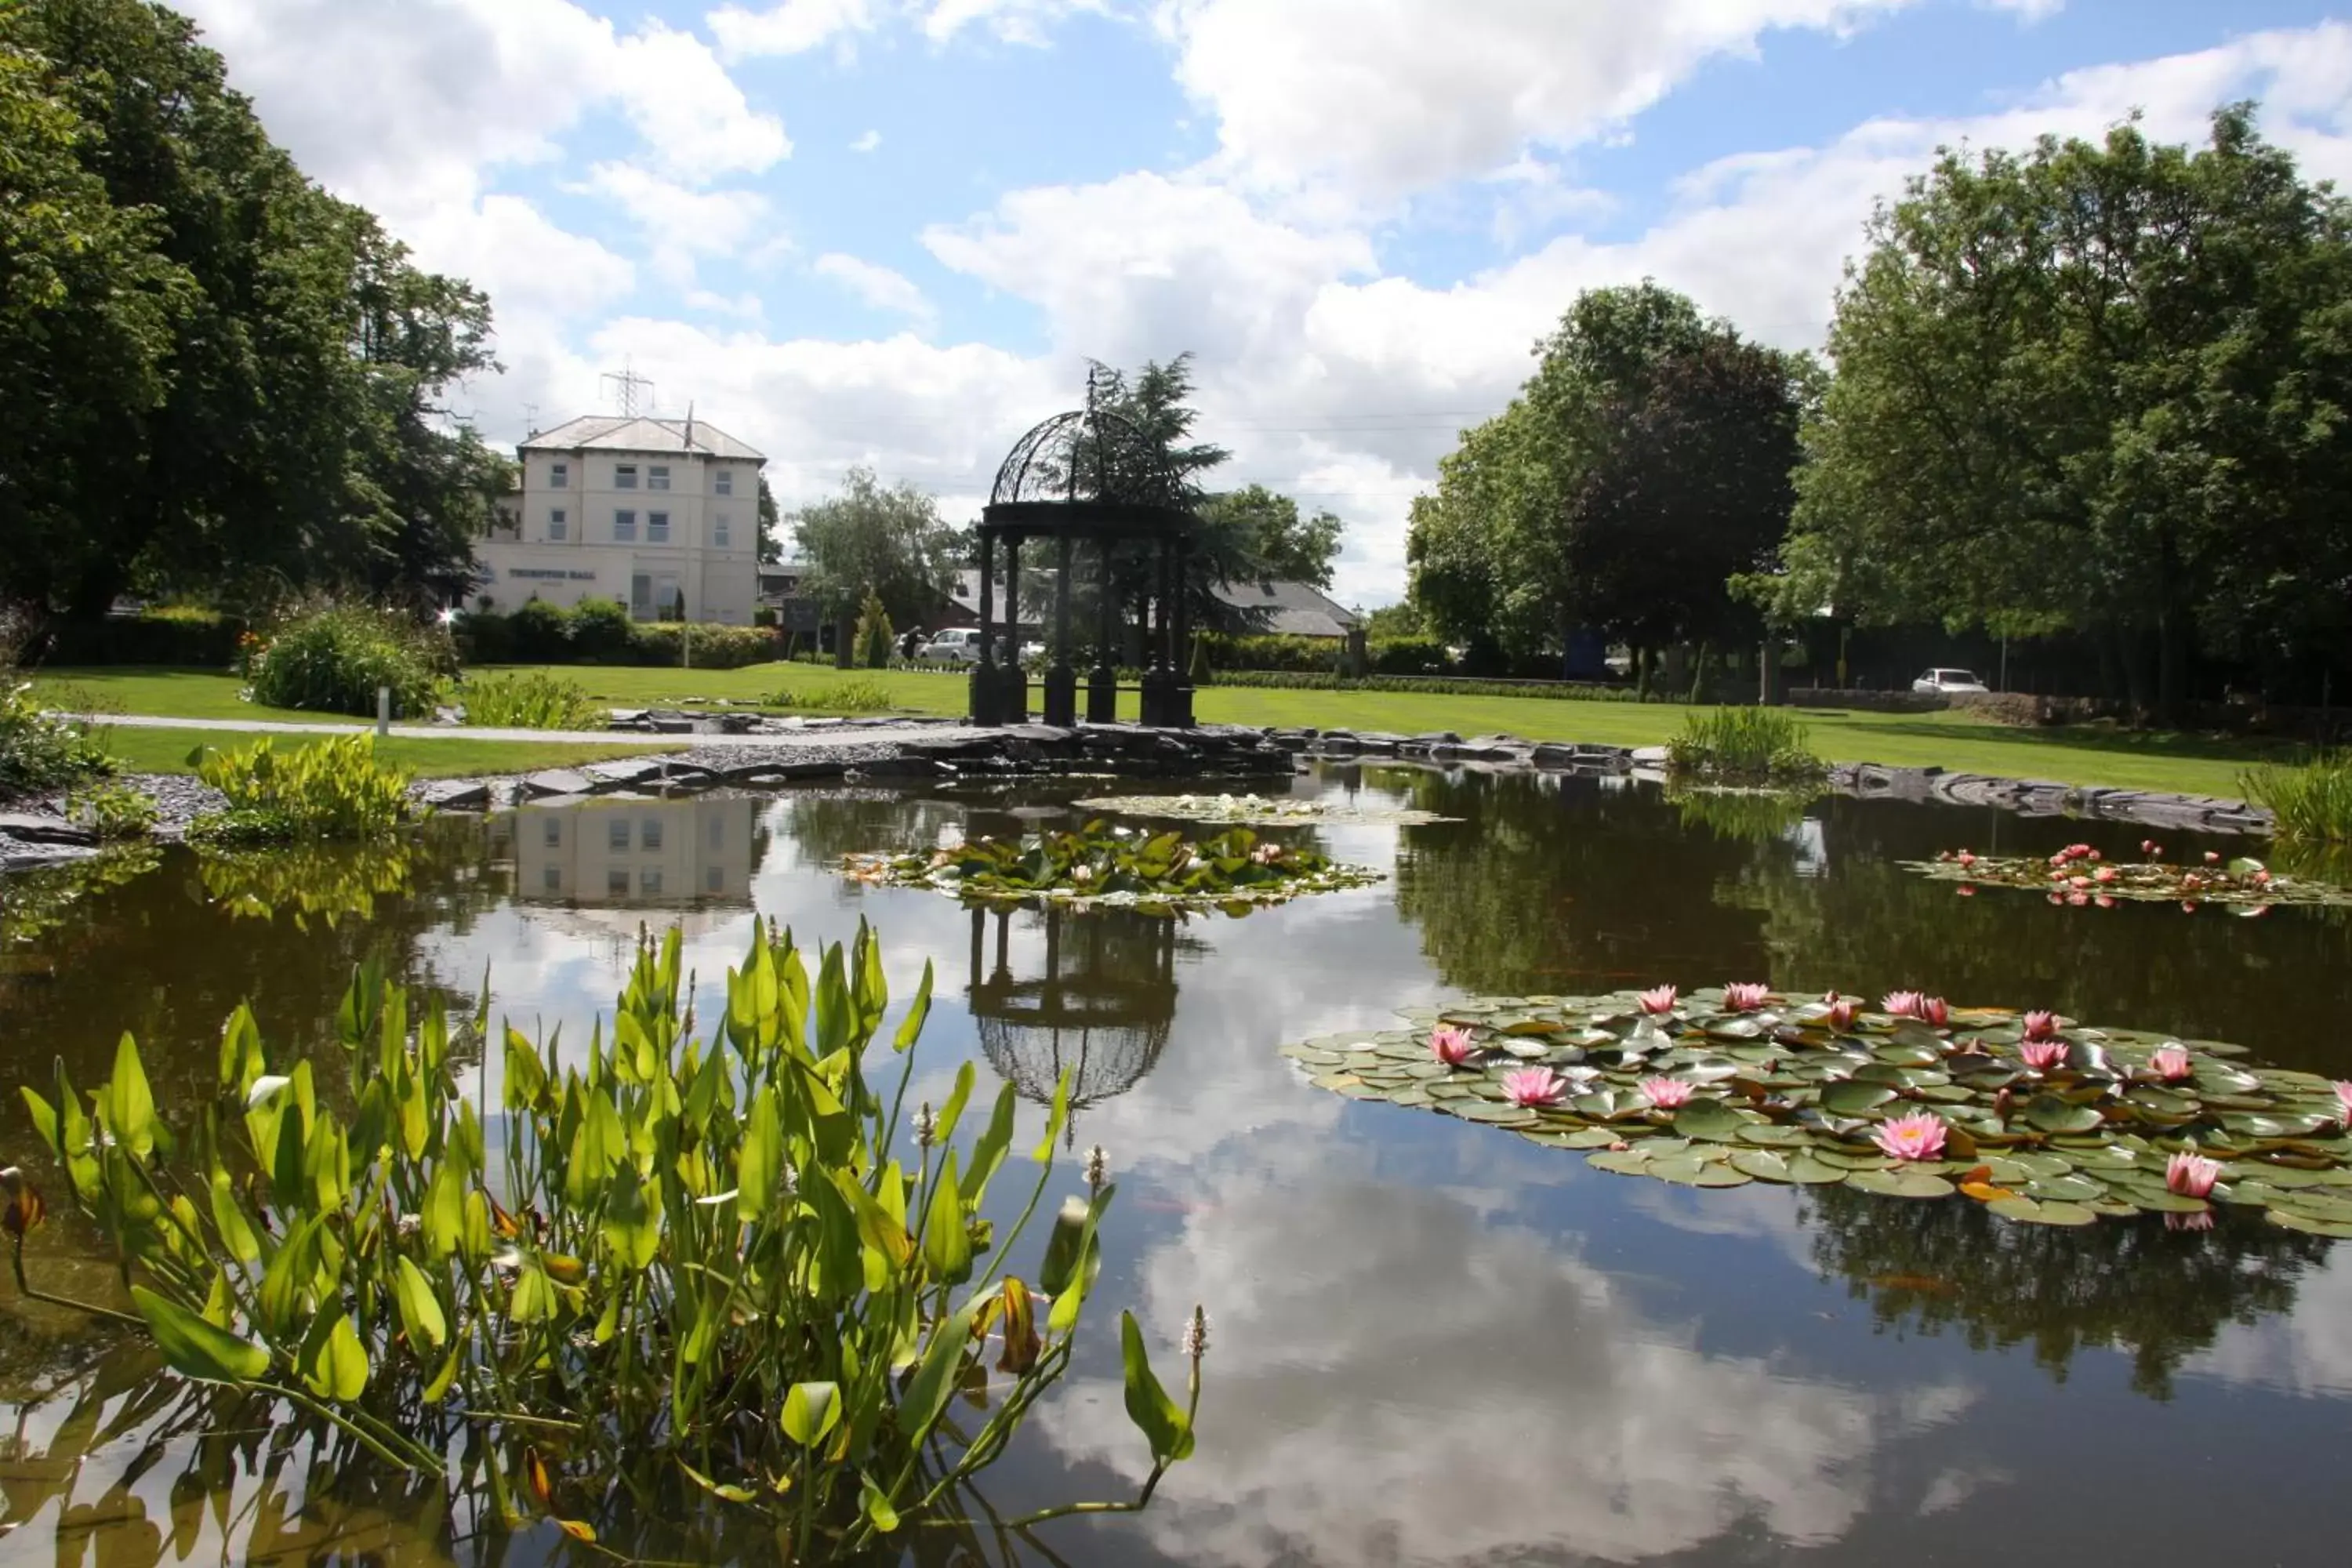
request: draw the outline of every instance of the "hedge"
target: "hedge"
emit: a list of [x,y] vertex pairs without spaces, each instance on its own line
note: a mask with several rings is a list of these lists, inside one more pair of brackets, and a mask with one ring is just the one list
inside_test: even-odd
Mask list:
[[247,628],[244,620],[208,610],[177,606],[149,610],[131,616],[110,616],[95,622],[60,622],[50,626],[40,656],[48,663],[64,666],[147,665],[227,668],[236,662],[239,637]]
[[[1316,689],[1427,693],[1459,696],[1501,696],[1563,700],[1631,702],[1644,700],[1633,687],[1596,683],[1481,679],[1477,678],[1374,675],[1360,679],[1349,679],[1328,672],[1229,670],[1217,673],[1216,684],[1222,687],[1290,689]],[[1663,703],[1681,703],[1682,696],[1654,692],[1646,700]]]
[[734,668],[777,660],[783,656],[784,637],[773,628],[710,623],[635,622],[616,601],[587,600],[572,610],[534,599],[509,615],[481,612],[467,613],[458,625],[458,638],[467,664],[519,664],[674,666],[681,663],[680,638],[689,638],[690,663],[702,668]]

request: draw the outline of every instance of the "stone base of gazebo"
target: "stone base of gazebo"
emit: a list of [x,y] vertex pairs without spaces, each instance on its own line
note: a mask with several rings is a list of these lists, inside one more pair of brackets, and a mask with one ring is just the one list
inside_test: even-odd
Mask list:
[[[970,675],[970,721],[976,726],[991,727],[1025,722],[1029,716],[1030,684],[1026,671],[1018,666],[976,665]],[[1145,670],[1140,679],[1139,723],[1149,728],[1188,729],[1195,727],[1194,687],[1168,668]],[[1076,672],[1066,665],[1050,668],[1042,680],[1042,722],[1068,729],[1080,721]],[[1117,723],[1118,686],[1115,673],[1098,667],[1088,674],[1084,717],[1087,723]]]

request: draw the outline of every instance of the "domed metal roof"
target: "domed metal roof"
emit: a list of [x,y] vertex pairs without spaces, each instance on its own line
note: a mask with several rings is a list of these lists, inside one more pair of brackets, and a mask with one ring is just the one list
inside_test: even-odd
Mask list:
[[1197,495],[1171,459],[1165,444],[1097,398],[1097,382],[1090,375],[1087,405],[1042,421],[1016,442],[1001,465],[992,489],[985,521],[1053,529],[1103,526],[1116,532],[1189,527]]

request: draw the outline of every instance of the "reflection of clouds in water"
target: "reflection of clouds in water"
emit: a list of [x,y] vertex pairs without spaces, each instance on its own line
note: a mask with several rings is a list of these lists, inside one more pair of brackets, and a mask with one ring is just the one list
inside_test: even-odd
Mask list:
[[2352,1246],[2336,1244],[2324,1268],[2303,1275],[2294,1312],[2284,1317],[2267,1317],[2252,1324],[2233,1322],[2223,1325],[2212,1346],[2184,1363],[2183,1375],[2208,1377],[2232,1384],[2253,1384],[2298,1394],[2352,1394]]
[[[1196,1563],[1484,1563],[1538,1552],[1629,1560],[1691,1548],[1749,1519],[1790,1542],[1822,1543],[1840,1537],[1868,1505],[1873,1450],[1905,1433],[1957,1418],[1973,1394],[1950,1382],[1883,1393],[1782,1374],[1763,1360],[1704,1355],[1693,1328],[1645,1321],[1622,1286],[1545,1236],[1476,1216],[1442,1192],[1378,1184],[1361,1158],[1289,1146],[1262,1151],[1252,1170],[1208,1178],[1199,1212],[1144,1261],[1141,1310],[1167,1378],[1181,1376],[1169,1341],[1193,1300],[1209,1302],[1213,1320],[1198,1453],[1171,1477],[1139,1525],[1176,1558]],[[1067,1455],[1139,1475],[1141,1448],[1114,1382],[1085,1379],[1038,1415],[1043,1434]],[[1283,1166],[1284,1196],[1266,1198],[1267,1164]]]

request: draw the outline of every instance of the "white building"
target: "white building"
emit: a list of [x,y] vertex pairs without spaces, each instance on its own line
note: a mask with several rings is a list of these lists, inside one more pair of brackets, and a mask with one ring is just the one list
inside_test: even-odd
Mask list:
[[682,616],[690,621],[750,625],[757,595],[758,489],[764,455],[702,421],[588,416],[533,436],[520,445],[520,489],[499,506],[500,521],[476,550],[488,609],[507,614],[534,597],[569,607],[589,598],[618,599],[643,621]]

